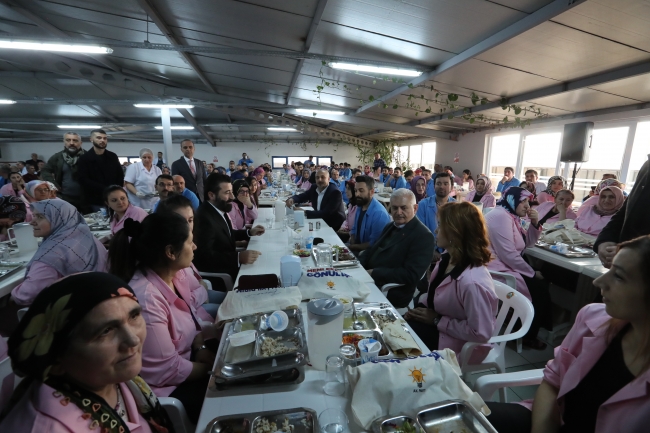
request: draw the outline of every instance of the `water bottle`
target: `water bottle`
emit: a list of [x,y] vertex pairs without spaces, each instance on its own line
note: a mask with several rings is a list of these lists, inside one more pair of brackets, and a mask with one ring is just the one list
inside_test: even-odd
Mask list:
[[309,236],[306,241],[306,249],[311,250],[313,246],[313,242],[314,238],[313,236]]

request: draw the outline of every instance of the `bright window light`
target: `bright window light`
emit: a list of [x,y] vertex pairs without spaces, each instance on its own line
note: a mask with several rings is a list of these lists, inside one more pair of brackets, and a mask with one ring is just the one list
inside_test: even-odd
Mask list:
[[174,108],[189,109],[194,107],[193,105],[181,104],[134,104],[135,107],[140,108]]
[[330,63],[331,67],[336,69],[349,70],[359,72],[366,72],[390,75],[404,76],[413,77],[417,77],[421,75],[423,71],[386,67],[380,67],[368,65],[362,65],[347,63],[340,63],[336,62],[334,63]]
[[[170,129],[173,130],[192,130],[195,128],[192,126],[170,126]],[[155,129],[160,130],[164,129],[163,128],[163,126],[155,126]]]
[[296,132],[298,131],[294,128],[286,127],[268,127],[267,130],[272,131],[285,131]]
[[91,53],[94,54],[109,54],[113,52],[111,48],[99,46],[85,45],[75,45],[67,44],[47,43],[27,42],[13,41],[0,41],[0,48],[12,49],[31,50],[57,52]]
[[98,125],[58,125],[57,127],[61,129],[101,129],[102,127]]
[[15,104],[16,102],[17,101],[5,99],[0,99],[0,104]]
[[325,115],[343,115],[346,113],[342,111],[325,110],[321,110],[301,109],[296,109],[297,114],[298,113],[302,113],[312,115],[316,115],[320,114]]

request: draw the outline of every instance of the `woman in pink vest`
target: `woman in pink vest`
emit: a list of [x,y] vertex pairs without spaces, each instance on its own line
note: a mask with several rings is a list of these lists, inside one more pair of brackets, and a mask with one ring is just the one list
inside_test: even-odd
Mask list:
[[575,228],[588,235],[597,236],[607,224],[615,213],[623,206],[625,199],[623,192],[620,188],[613,186],[602,189],[599,194],[596,204],[586,202],[582,204],[576,220]]
[[493,193],[492,184],[490,179],[486,176],[481,175],[477,177],[477,180],[475,185],[475,189],[469,192],[464,201],[471,202],[479,202],[483,204],[483,208],[492,208],[496,206],[496,199]]

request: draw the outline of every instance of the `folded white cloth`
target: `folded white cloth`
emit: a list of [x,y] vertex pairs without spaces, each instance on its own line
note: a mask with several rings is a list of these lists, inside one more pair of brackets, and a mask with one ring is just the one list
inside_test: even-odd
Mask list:
[[299,305],[301,300],[301,291],[295,286],[288,287],[261,289],[255,289],[239,291],[229,291],[218,309],[216,322],[219,322],[253,314],[285,309],[289,307],[295,307]]

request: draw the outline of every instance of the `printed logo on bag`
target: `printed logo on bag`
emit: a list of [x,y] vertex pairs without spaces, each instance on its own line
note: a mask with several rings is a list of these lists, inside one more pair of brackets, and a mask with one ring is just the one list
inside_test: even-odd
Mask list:
[[[422,369],[419,369],[415,368],[411,370],[409,367],[410,374],[408,375],[413,378],[413,382],[417,383],[418,388],[422,388],[423,384],[424,381],[425,383],[424,377],[427,374],[422,373]],[[414,389],[414,392],[423,392],[426,390],[422,389]]]
[[[351,276],[347,274],[337,270],[333,268],[315,268],[311,269],[308,269],[306,273],[307,277],[321,278],[342,277],[347,278],[351,278]],[[332,286],[327,285],[332,289]]]
[[332,281],[331,280],[326,283],[326,284],[329,289],[334,290],[334,287],[337,285]]

